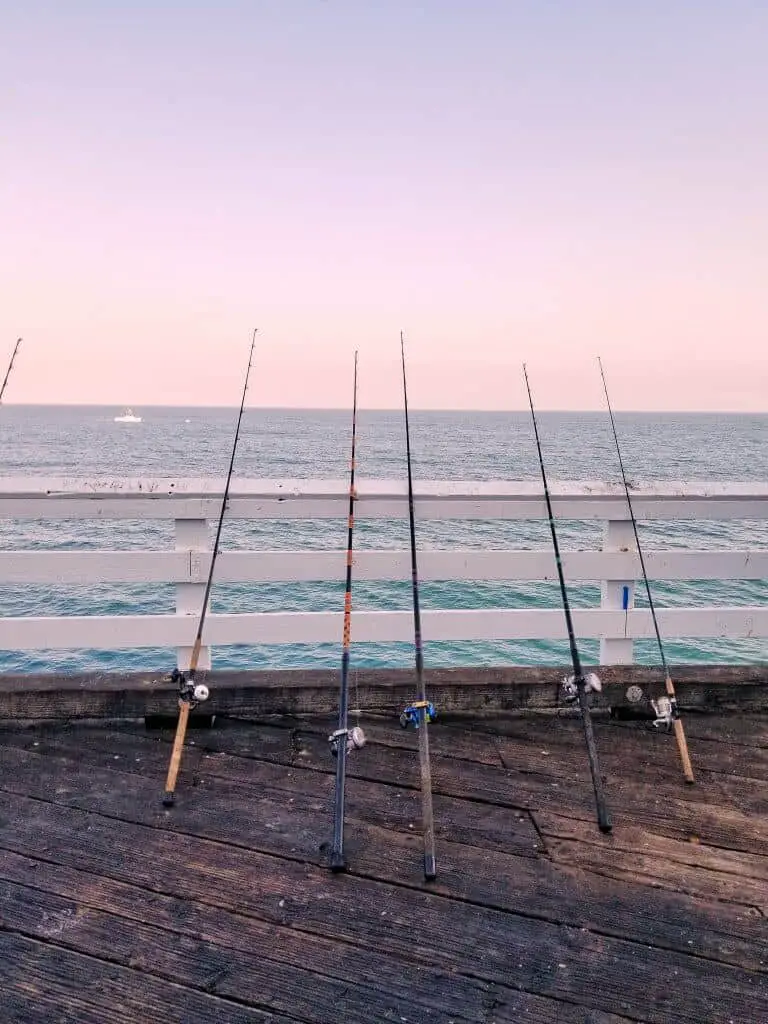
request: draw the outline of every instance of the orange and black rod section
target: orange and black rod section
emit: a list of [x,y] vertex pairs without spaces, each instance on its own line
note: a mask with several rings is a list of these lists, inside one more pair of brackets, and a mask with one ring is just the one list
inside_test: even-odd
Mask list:
[[345,790],[349,699],[349,676],[351,625],[353,552],[355,489],[355,468],[358,365],[358,354],[355,350],[354,366],[352,424],[348,520],[345,586],[338,726],[335,736],[336,746],[336,773],[334,799],[333,834],[330,865],[332,871],[341,872],[347,869],[344,845]]
[[601,359],[598,356],[598,361],[624,488],[631,520],[648,602],[650,609],[665,679],[665,686],[670,705],[671,717],[685,780],[688,784],[693,784],[695,780],[684,729],[679,713],[674,686],[666,658],[646,568],[633,508],[617,431]]
[[412,468],[404,338],[402,331],[400,335],[402,367],[407,465],[409,526],[414,629],[415,664],[417,681],[417,699],[419,751],[421,786],[423,839],[424,847],[423,866],[425,880],[431,881],[436,878],[436,865],[430,755],[429,748],[427,701],[423,670],[423,646],[420,609]]
[[574,677],[581,714],[596,804],[598,824],[602,832],[609,833],[613,827],[604,792],[590,709],[587,696],[585,679],[576,640],[553,512],[532,396],[526,367],[523,363],[523,370],[532,419],[547,511],[568,637]]
[[249,354],[248,363],[225,486],[206,586],[189,668],[186,674],[174,674],[180,679],[179,716],[167,775],[163,801],[164,806],[169,807],[173,806],[175,799],[175,791],[190,711],[194,705],[194,683],[202,642],[203,630],[210,598],[216,562],[218,554],[223,523],[226,511],[246,398],[256,339],[257,329],[254,329]]

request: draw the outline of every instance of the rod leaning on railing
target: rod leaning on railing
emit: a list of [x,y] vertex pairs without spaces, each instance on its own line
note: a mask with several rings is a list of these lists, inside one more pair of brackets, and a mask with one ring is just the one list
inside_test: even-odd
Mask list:
[[409,537],[411,560],[411,580],[414,626],[414,648],[417,683],[417,701],[404,710],[400,721],[408,726],[410,716],[415,712],[418,738],[422,807],[423,865],[425,881],[435,880],[437,874],[435,844],[435,835],[429,743],[429,722],[434,711],[433,705],[427,700],[424,676],[423,642],[419,593],[418,556],[415,523],[409,412],[407,392],[406,367],[403,332],[400,333],[401,349],[407,468]]
[[597,357],[599,366],[624,489],[643,580],[653,624],[663,671],[665,676],[665,685],[667,696],[667,709],[663,709],[661,702],[651,701],[657,715],[657,724],[664,722],[668,726],[672,723],[686,783],[693,784],[695,779],[684,728],[679,712],[674,684],[672,680],[658,623],[656,612],[633,508],[614,416],[601,359]]
[[347,520],[347,539],[342,637],[342,653],[339,692],[338,727],[329,739],[336,760],[333,819],[333,831],[330,864],[331,870],[337,873],[348,870],[344,845],[346,765],[347,754],[364,743],[364,735],[358,726],[350,731],[348,727],[349,705],[349,677],[351,630],[353,550],[356,493],[355,488],[358,378],[358,354],[355,350],[354,368],[350,463]]
[[254,328],[250,347],[248,362],[227,476],[220,509],[208,576],[203,596],[199,620],[187,673],[176,672],[173,677],[179,684],[179,715],[167,775],[163,801],[163,806],[172,807],[175,801],[175,790],[190,712],[196,704],[208,697],[207,687],[194,684],[201,651],[204,626],[214,577],[215,567],[230,488],[245,404],[257,332]]
[[526,365],[522,365],[530,408],[539,463],[557,572],[573,670],[572,680],[580,709],[595,800],[599,829],[606,834],[612,831],[612,822],[605,795],[593,727],[588,694],[590,690],[586,676],[582,668],[581,660],[573,627],[573,621],[563,567],[539,434],[537,420]]

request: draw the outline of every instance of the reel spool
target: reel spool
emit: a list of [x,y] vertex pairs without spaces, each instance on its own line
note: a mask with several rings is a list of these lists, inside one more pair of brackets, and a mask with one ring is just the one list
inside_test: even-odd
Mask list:
[[353,750],[362,748],[366,743],[366,738],[363,730],[360,726],[356,726],[350,729],[338,729],[328,737],[331,753],[335,758],[338,754],[339,744],[342,737],[346,736],[346,748],[347,754],[351,753]]

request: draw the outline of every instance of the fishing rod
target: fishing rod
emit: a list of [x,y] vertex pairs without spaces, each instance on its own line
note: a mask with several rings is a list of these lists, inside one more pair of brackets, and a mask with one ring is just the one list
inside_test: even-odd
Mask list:
[[622,477],[647,597],[651,613],[663,670],[665,674],[666,697],[661,697],[656,701],[650,700],[656,716],[655,726],[673,727],[682,764],[685,781],[693,785],[695,781],[684,729],[679,713],[674,685],[669,671],[650,587],[626,475],[614,417],[602,363],[598,355],[598,361]]
[[16,356],[22,340],[22,338],[18,338],[15,345],[2,385],[0,388],[0,402],[1,404],[6,388],[14,363]]
[[257,329],[254,329],[249,353],[249,357],[232,450],[210,566],[197,632],[193,647],[188,672],[184,673],[176,669],[170,678],[179,684],[179,716],[168,771],[163,801],[164,806],[169,807],[175,803],[175,790],[190,712],[199,704],[208,699],[209,691],[206,685],[195,681],[202,643],[202,634],[210,597],[215,567],[237,449],[256,339]]
[[348,724],[352,570],[353,560],[354,506],[356,500],[355,481],[355,457],[357,401],[357,372],[358,354],[355,350],[354,363],[352,425],[350,471],[345,593],[343,619],[342,654],[338,727],[328,738],[331,752],[336,759],[336,770],[334,802],[333,837],[330,864],[332,872],[345,871],[348,867],[344,851],[344,827],[346,762],[347,754],[365,745],[364,731],[358,726],[349,729]]
[[400,722],[403,727],[413,724],[418,731],[421,784],[424,852],[424,876],[427,881],[436,879],[436,866],[430,756],[429,749],[428,723],[436,718],[434,705],[427,700],[423,671],[423,649],[420,612],[412,470],[404,343],[404,336],[400,332],[407,462],[409,523],[413,604],[415,662],[417,681],[417,701],[405,708],[400,717]]
[[532,418],[546,504],[558,575],[562,601],[566,622],[574,677],[567,683],[573,688],[580,707],[596,804],[598,824],[601,831],[607,833],[611,831],[612,824],[604,793],[588,698],[588,692],[602,688],[599,680],[593,672],[587,680],[583,671],[575,637],[554,519],[536,418],[526,366],[522,364]]

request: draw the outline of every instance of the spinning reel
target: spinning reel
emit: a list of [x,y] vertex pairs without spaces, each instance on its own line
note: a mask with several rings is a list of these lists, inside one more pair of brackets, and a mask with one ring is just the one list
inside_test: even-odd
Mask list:
[[676,702],[667,696],[660,696],[656,700],[652,699],[650,702],[656,717],[652,725],[656,728],[665,728],[668,732],[671,727],[674,720],[679,717],[677,710]]
[[426,723],[433,722],[437,717],[437,713],[433,702],[426,701],[418,701],[406,707],[401,714],[399,718],[401,727],[407,729],[410,725],[417,729],[419,728],[420,718],[419,712],[423,707]]
[[[662,728],[669,731],[673,723],[679,716],[676,700],[665,695],[654,699],[649,697],[649,702],[655,716],[652,725],[656,728]],[[630,704],[637,705],[643,700],[643,691],[641,687],[634,685],[627,688],[626,697]]]
[[[562,683],[562,688],[563,698],[567,704],[574,703],[578,698],[578,687],[575,675],[572,675],[565,678]],[[601,692],[602,688],[602,684],[596,673],[590,672],[583,676],[584,689],[586,694],[593,692]]]
[[209,699],[210,690],[204,683],[195,683],[194,680],[188,680],[184,673],[183,673],[176,668],[170,677],[171,682],[179,684],[179,701],[190,704],[190,710]]
[[366,742],[366,738],[363,730],[360,726],[356,726],[349,729],[338,729],[328,737],[331,753],[334,757],[338,756],[339,747],[342,737],[346,737],[346,750],[347,754],[351,753],[353,750],[362,748]]

